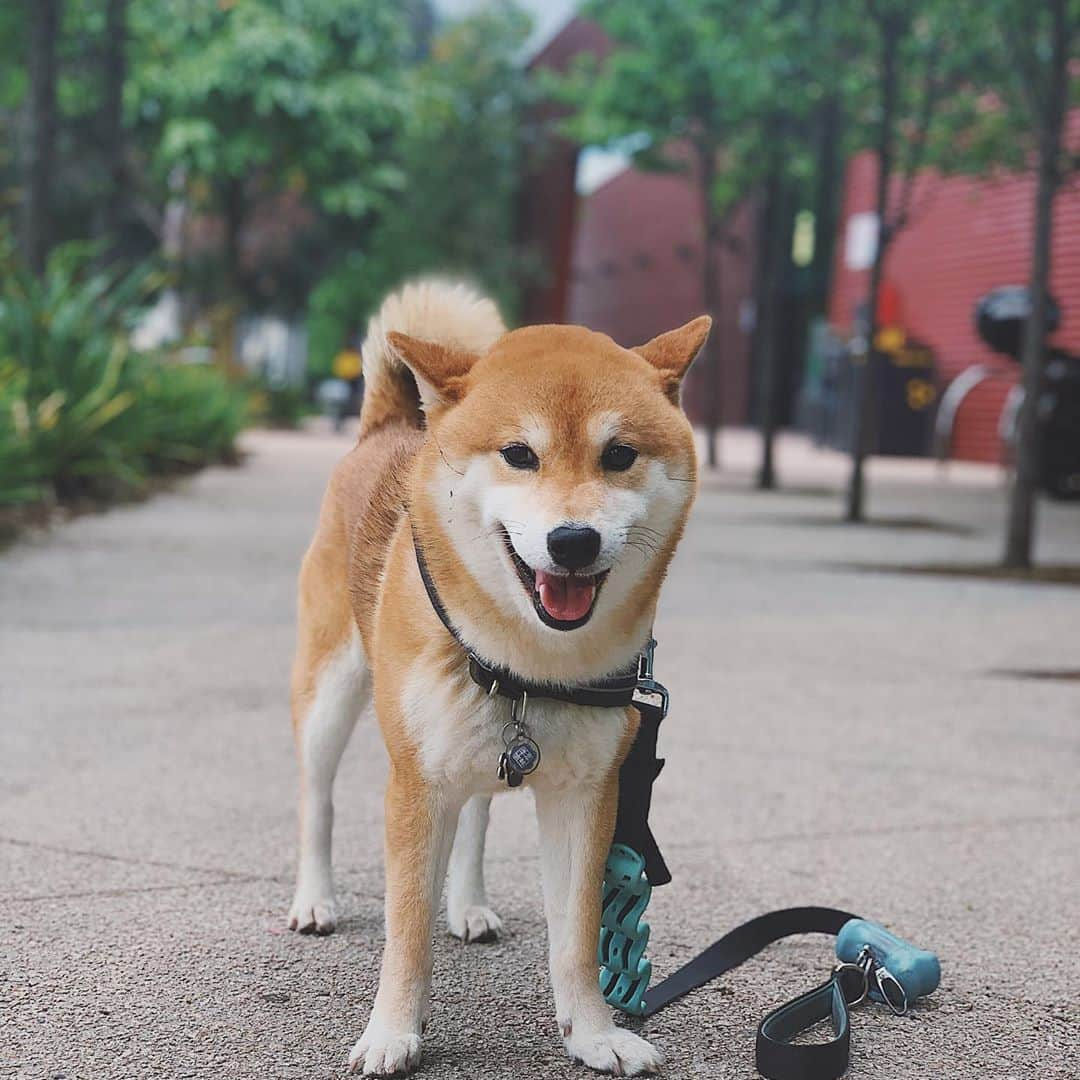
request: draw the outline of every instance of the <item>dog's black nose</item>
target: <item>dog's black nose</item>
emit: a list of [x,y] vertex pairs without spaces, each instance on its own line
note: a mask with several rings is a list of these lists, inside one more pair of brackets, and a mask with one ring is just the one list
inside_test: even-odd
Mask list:
[[547,546],[552,559],[559,565],[569,570],[577,570],[589,565],[596,559],[600,549],[601,537],[598,531],[589,526],[560,526],[550,531],[547,538]]

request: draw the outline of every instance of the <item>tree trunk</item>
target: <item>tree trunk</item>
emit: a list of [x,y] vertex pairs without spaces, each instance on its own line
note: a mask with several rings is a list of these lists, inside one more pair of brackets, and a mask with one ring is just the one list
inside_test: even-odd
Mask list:
[[876,211],[878,219],[878,234],[869,290],[865,348],[861,360],[854,361],[853,424],[851,444],[851,470],[847,495],[846,519],[851,522],[863,521],[865,513],[865,461],[872,444],[876,353],[874,343],[877,334],[878,300],[882,284],[885,259],[891,238],[888,220],[888,194],[893,162],[893,131],[897,94],[897,48],[900,34],[892,22],[886,21],[880,25],[880,79],[882,106],[876,150],[878,171],[876,195]]
[[843,118],[840,102],[836,96],[824,99],[819,109],[815,170],[817,178],[814,195],[814,252],[811,270],[812,278],[812,293],[809,305],[810,316],[823,316],[827,309],[839,212],[839,195],[841,191],[841,138]]
[[26,262],[33,272],[42,274],[51,244],[50,226],[52,213],[52,196],[57,120],[56,90],[57,76],[56,57],[62,7],[61,0],[26,0],[29,24],[27,139],[23,232],[23,249]]
[[720,218],[715,207],[713,192],[716,170],[716,149],[709,142],[698,145],[699,171],[703,233],[702,277],[703,299],[707,313],[712,317],[713,327],[705,349],[704,409],[707,443],[707,467],[716,470],[719,461],[718,440],[721,413],[720,360],[722,348],[721,287],[719,268],[717,264],[720,229]]
[[103,155],[106,163],[107,187],[104,200],[100,231],[113,251],[117,250],[120,231],[126,215],[127,194],[126,189],[125,139],[123,121],[123,93],[126,76],[126,26],[127,0],[107,0],[105,39],[102,64],[104,91],[102,109]]
[[762,226],[759,243],[762,265],[758,280],[756,341],[759,372],[759,425],[762,443],[762,457],[757,480],[759,490],[773,490],[776,486],[774,451],[776,429],[777,359],[780,288],[783,280],[791,213],[781,163],[773,163],[766,181]]
[[226,283],[226,295],[223,306],[223,323],[219,347],[228,365],[235,365],[238,361],[237,321],[243,298],[242,237],[246,211],[246,192],[243,180],[231,178],[226,180],[222,195],[222,208],[224,232],[223,259]]
[[1027,568],[1031,566],[1037,489],[1040,470],[1040,434],[1037,415],[1043,375],[1054,200],[1060,183],[1059,162],[1068,95],[1068,76],[1069,32],[1065,9],[1067,0],[1052,0],[1054,36],[1043,116],[1034,118],[1039,132],[1039,146],[1033,246],[1029,286],[1031,309],[1025,328],[1022,352],[1024,398],[1018,416],[1014,477],[1010,495],[1005,549],[1003,563],[1009,568]]
[[229,178],[224,182],[221,201],[223,225],[223,262],[227,289],[230,301],[238,300],[243,290],[242,247],[242,238],[246,212],[246,193],[244,181],[234,178]]

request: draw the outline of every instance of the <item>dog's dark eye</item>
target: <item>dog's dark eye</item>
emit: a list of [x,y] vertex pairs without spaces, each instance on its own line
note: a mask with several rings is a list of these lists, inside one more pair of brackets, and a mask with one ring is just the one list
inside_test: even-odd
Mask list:
[[601,462],[604,469],[611,471],[627,471],[637,459],[638,451],[629,445],[616,443],[608,446],[603,452]]
[[539,469],[539,461],[535,453],[526,444],[516,443],[505,447],[499,452],[508,465],[516,469],[535,470]]

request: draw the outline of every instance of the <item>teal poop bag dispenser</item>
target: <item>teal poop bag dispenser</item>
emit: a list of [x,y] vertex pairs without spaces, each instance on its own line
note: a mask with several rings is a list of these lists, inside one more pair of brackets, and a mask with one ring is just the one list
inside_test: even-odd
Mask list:
[[836,955],[843,964],[861,964],[868,958],[872,961],[871,970],[873,974],[868,990],[871,999],[887,1004],[894,1012],[903,1013],[912,1002],[933,992],[940,983],[940,962],[935,954],[917,947],[897,937],[878,924],[867,920],[855,918],[844,924],[836,938]]

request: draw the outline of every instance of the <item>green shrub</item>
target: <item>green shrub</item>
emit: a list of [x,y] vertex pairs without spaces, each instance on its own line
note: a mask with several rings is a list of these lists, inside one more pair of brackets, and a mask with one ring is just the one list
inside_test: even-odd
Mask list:
[[29,437],[29,418],[26,407],[23,385],[23,373],[10,364],[3,364],[0,368],[0,509],[16,507],[41,501],[48,494],[48,486],[40,465],[33,456]]
[[209,365],[183,364],[136,356],[128,370],[136,388],[131,420],[138,428],[138,444],[149,472],[163,473],[235,459],[235,439],[248,420],[248,396],[242,387],[233,383],[217,368]]
[[68,245],[54,251],[40,280],[21,266],[8,245],[0,248],[0,504],[12,505],[33,501],[52,492],[58,499],[117,497],[139,491],[150,475],[195,467],[233,456],[235,439],[246,418],[246,392],[214,368],[182,365],[134,352],[129,343],[130,329],[155,281],[146,267],[117,276],[93,269],[93,250],[84,245]]
[[252,391],[251,400],[253,420],[270,427],[293,430],[299,428],[306,417],[313,414],[315,410],[307,390],[301,387],[285,386],[273,386],[265,383],[255,384]]

